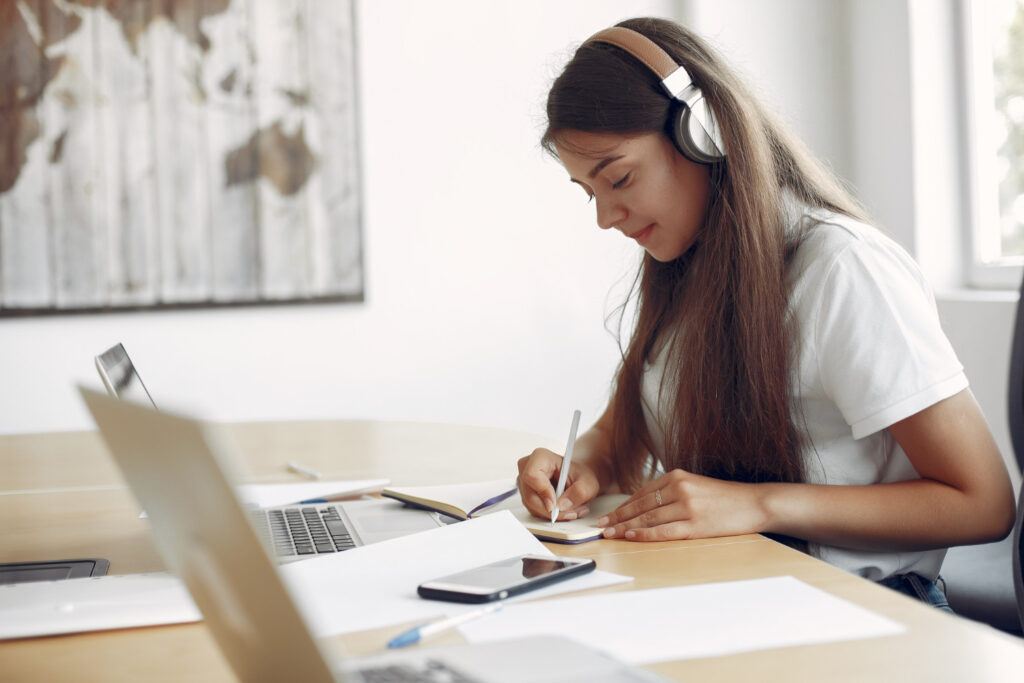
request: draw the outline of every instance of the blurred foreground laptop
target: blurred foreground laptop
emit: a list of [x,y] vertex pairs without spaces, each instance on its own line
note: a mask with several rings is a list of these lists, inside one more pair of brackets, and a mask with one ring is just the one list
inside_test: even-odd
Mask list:
[[153,537],[164,561],[186,584],[225,657],[242,681],[358,681],[489,682],[500,683],[586,681],[593,683],[664,680],[649,672],[624,664],[566,638],[547,636],[483,644],[389,651],[368,657],[343,658],[330,663],[311,633],[234,492],[230,470],[235,454],[212,425],[113,398],[79,387],[108,448],[142,506],[148,511]]
[[[259,533],[269,540],[278,562],[288,562],[341,551],[354,547],[441,526],[450,521],[435,512],[396,507],[391,501],[365,501],[299,504],[250,509]],[[110,396],[157,408],[123,345],[119,343],[95,357],[96,368]],[[170,451],[165,457],[173,459],[177,457]]]

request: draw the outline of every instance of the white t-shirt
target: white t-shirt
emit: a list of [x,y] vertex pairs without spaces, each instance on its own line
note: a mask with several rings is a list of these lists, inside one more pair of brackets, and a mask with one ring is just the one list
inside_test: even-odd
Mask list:
[[[965,389],[968,385],[962,367],[941,328],[933,295],[915,262],[900,246],[876,229],[840,215],[815,210],[803,219],[817,222],[800,245],[789,270],[789,314],[795,317],[799,336],[793,411],[797,427],[803,429],[806,437],[805,468],[807,483],[838,485],[866,485],[915,479],[919,476],[887,427]],[[834,565],[873,580],[913,571],[933,580],[938,574],[946,551],[871,552],[811,544],[810,553]],[[647,425],[657,450],[661,447],[667,402],[658,399],[664,360],[661,356],[645,369],[642,394]]]

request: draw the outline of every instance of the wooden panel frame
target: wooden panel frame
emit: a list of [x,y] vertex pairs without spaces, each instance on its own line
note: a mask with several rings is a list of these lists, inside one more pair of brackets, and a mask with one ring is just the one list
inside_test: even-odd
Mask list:
[[362,217],[353,0],[169,0],[159,3],[96,3],[72,0],[20,0],[0,7],[0,61],[14,66],[0,81],[0,316],[278,303],[363,300]]

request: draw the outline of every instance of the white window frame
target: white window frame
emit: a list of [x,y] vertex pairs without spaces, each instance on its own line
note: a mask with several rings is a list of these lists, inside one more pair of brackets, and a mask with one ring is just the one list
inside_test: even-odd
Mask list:
[[1024,275],[1024,258],[993,258],[999,250],[999,230],[985,230],[984,226],[997,225],[999,220],[998,185],[993,176],[991,158],[994,148],[991,133],[993,127],[989,120],[993,111],[994,89],[991,65],[991,56],[984,39],[988,22],[980,6],[989,0],[960,0],[961,58],[964,93],[964,145],[968,216],[964,242],[964,272],[967,286],[990,289],[1017,289]]

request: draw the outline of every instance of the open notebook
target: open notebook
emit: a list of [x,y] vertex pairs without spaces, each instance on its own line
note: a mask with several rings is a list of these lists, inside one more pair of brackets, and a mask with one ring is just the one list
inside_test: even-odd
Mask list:
[[514,481],[509,478],[489,481],[430,486],[389,487],[380,492],[382,496],[401,501],[408,505],[436,511],[459,519],[466,519],[501,510],[510,510],[523,525],[540,540],[561,543],[580,543],[602,538],[602,529],[595,524],[601,516],[615,509],[629,497],[624,494],[612,494],[600,496],[590,503],[590,514],[577,520],[552,522],[533,516],[523,505]]

